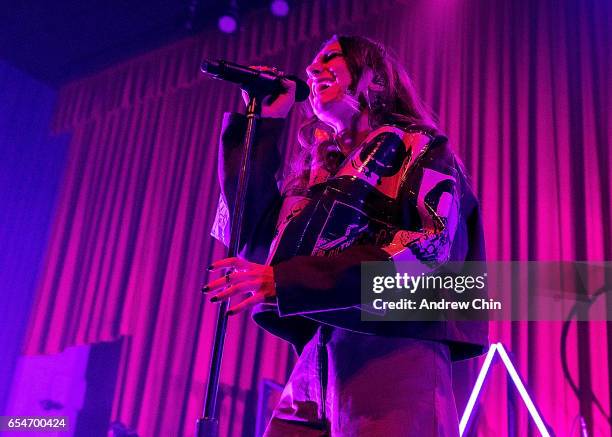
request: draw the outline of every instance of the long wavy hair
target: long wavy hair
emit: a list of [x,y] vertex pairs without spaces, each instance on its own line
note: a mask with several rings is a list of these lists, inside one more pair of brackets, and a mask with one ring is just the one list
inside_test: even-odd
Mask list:
[[[388,124],[404,127],[415,125],[425,126],[436,130],[436,123],[431,112],[418,96],[410,78],[405,69],[391,52],[380,43],[364,37],[356,36],[342,36],[334,35],[331,39],[322,44],[320,50],[331,41],[337,40],[341,47],[343,56],[351,74],[352,82],[348,92],[354,93],[363,74],[368,70],[372,75],[372,82],[377,85],[376,90],[369,88],[367,92],[355,97],[359,102],[361,111],[367,107],[369,114],[369,124],[372,129]],[[298,158],[294,160],[283,184],[283,191],[287,194],[302,194],[308,187],[311,165],[314,159],[325,162],[331,173],[343,158],[337,147],[332,147],[334,140],[334,132],[332,128],[317,118],[309,103],[305,103],[304,108],[306,119],[300,127],[298,137],[301,148]]]

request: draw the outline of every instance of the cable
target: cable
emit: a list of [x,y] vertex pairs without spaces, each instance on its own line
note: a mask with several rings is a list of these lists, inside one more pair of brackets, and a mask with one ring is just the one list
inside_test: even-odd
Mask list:
[[[572,307],[562,327],[560,350],[561,358],[562,370],[565,377],[577,398],[580,398],[580,390],[572,378],[569,369],[567,357],[567,338],[572,320],[578,311],[578,301]],[[601,403],[590,388],[588,388],[593,402],[601,413],[612,426],[612,420],[609,414],[605,410]],[[597,290],[594,294],[587,298],[587,302],[589,307],[595,302],[597,298],[611,289],[606,284]],[[578,417],[582,417],[581,413]]]

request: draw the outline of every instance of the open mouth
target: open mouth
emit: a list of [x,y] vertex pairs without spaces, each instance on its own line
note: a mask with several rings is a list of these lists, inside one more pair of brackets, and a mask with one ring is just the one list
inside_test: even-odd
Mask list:
[[331,79],[326,79],[324,80],[320,80],[315,84],[314,91],[317,95],[331,87],[334,83],[335,85],[335,80]]

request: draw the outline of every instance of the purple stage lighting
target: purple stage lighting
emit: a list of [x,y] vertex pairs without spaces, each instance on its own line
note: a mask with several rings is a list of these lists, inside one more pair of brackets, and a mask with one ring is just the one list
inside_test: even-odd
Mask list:
[[281,17],[288,15],[289,11],[289,5],[287,1],[288,0],[272,0],[270,4],[270,9],[273,15]]
[[486,378],[491,367],[495,353],[497,352],[521,397],[527,408],[539,431],[543,437],[550,437],[550,434],[538,410],[530,396],[517,371],[509,357],[502,343],[493,343],[490,347],[471,393],[467,404],[462,416],[459,424],[460,432],[460,436],[464,435],[475,406],[477,400],[480,394]]
[[218,23],[219,30],[220,30],[225,33],[233,33],[236,31],[237,27],[237,22],[236,18],[230,15],[224,15],[219,18]]
[[475,384],[473,388],[462,416],[459,424],[460,432],[460,436],[463,436],[468,424],[469,419],[470,419],[476,403],[482,389],[484,382],[492,363],[497,346],[497,344],[492,344],[489,349],[484,361],[483,365],[479,373]]
[[225,13],[220,16],[218,20],[218,27],[222,32],[230,34],[235,32],[238,27],[238,8],[236,0],[231,0],[230,4]]

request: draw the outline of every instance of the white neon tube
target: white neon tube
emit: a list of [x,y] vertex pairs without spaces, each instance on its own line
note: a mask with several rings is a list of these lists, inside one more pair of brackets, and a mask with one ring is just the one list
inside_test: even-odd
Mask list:
[[526,405],[536,425],[542,436],[547,437],[551,437],[540,415],[515,368],[506,351],[501,343],[497,343],[498,347],[497,350],[518,391]]
[[464,433],[471,415],[475,406],[476,401],[479,396],[487,374],[492,362],[498,343],[495,343],[490,346],[484,362],[471,393],[459,424],[460,437],[462,437]]

